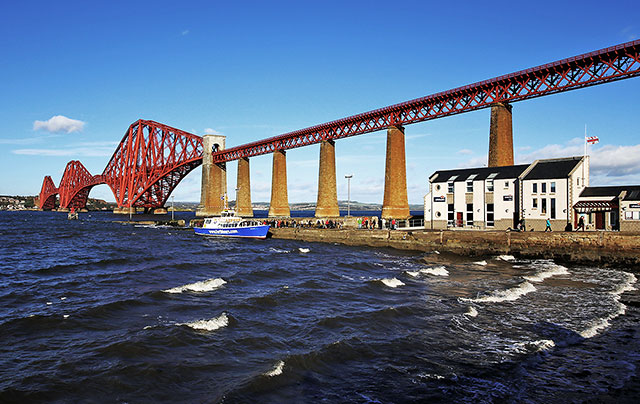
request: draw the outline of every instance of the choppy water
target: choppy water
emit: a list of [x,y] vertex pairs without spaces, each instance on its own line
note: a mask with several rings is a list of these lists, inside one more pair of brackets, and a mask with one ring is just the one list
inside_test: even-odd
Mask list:
[[[549,261],[518,261],[508,257],[458,258],[376,249],[270,239],[263,241],[203,238],[179,229],[118,224],[110,213],[81,214],[81,221],[67,221],[64,214],[48,212],[0,212],[0,402],[77,402],[374,403],[437,402],[577,402],[609,398],[635,375],[640,364],[640,332],[638,308],[620,303],[621,293],[636,293],[636,277],[628,271],[585,267],[564,267]],[[621,402],[636,394],[627,386]]]

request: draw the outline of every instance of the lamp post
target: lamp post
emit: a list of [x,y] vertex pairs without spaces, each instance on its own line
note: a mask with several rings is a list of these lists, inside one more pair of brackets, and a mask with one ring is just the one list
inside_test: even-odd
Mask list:
[[347,217],[351,216],[350,215],[350,181],[353,176],[354,175],[345,175],[345,177],[348,181],[348,198],[347,209],[348,207]]
[[174,221],[174,197],[172,194],[171,198],[172,200],[172,206],[171,208],[172,212],[171,216],[171,220]]

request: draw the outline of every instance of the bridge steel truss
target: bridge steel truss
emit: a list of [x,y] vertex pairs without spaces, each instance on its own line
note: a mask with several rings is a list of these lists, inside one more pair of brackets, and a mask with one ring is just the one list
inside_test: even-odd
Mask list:
[[60,208],[65,209],[78,209],[85,208],[89,193],[93,186],[104,183],[103,175],[92,175],[79,160],[73,160],[68,163],[63,174],[58,190],[60,197]]
[[495,103],[509,103],[633,77],[640,75],[640,40],[615,46],[521,71],[424,97],[289,133],[216,152],[212,155],[214,164],[318,143],[324,140],[333,140],[386,129],[390,126],[402,126],[488,107]]
[[119,145],[105,169],[102,175],[104,182],[110,186],[114,194],[119,207],[135,207],[154,208],[164,206],[170,194],[180,181],[190,172],[202,163],[203,143],[201,137],[172,127],[148,120],[138,120],[129,127]]
[[58,194],[58,189],[50,176],[45,176],[43,182],[41,190],[39,196],[39,208],[42,210],[51,210],[55,208],[56,202],[56,198]]

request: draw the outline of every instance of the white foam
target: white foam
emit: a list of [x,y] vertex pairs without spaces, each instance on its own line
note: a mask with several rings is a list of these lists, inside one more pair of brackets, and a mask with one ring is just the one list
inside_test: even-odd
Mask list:
[[64,317],[65,319],[69,317],[69,316],[70,315],[67,314],[63,315],[63,319]]
[[477,310],[474,307],[470,306],[468,311],[463,315],[471,317],[476,317],[478,314]]
[[448,276],[449,272],[446,270],[445,266],[437,266],[439,267],[426,268],[420,269],[420,273],[421,273],[438,276]]
[[511,255],[499,255],[501,256],[497,256],[496,259],[506,261],[514,261],[515,259],[515,257]]
[[59,300],[65,300],[68,298],[64,296],[59,298],[61,299]]
[[635,290],[634,284],[638,281],[634,274],[626,273],[627,277],[627,280],[617,287],[614,291],[610,292],[612,294],[617,305],[617,310],[611,314],[603,318],[596,320],[586,329],[579,333],[584,338],[591,338],[599,334],[603,330],[611,326],[610,321],[621,315],[626,314],[626,305],[619,302],[620,296],[627,291]]
[[274,369],[271,370],[263,374],[270,377],[276,376],[282,374],[284,366],[284,361],[280,361],[275,365]]
[[541,271],[531,276],[524,276],[524,280],[525,279],[532,282],[541,282],[550,277],[558,275],[568,275],[569,273],[567,268],[563,266],[551,263],[544,266],[546,267]]
[[50,302],[46,302],[46,305],[51,305],[54,303]]
[[434,249],[433,253],[438,255],[441,253],[439,251],[435,250]]
[[528,341],[515,344],[516,348],[519,350],[531,351],[526,348],[533,348],[532,350],[536,352],[545,351],[550,349],[556,346],[554,340],[550,340],[542,339],[544,340]]
[[290,251],[289,250],[285,250],[272,247],[269,250],[276,253],[290,253]]
[[381,282],[386,285],[386,286],[395,288],[396,287],[405,285],[404,283],[396,278],[393,278],[389,279],[381,279]]
[[209,331],[214,331],[220,328],[228,326],[229,321],[227,315],[224,313],[218,317],[208,320],[200,320],[188,323],[180,323],[177,325],[185,325],[192,328],[196,330]]
[[199,292],[206,292],[214,290],[227,283],[227,282],[220,278],[213,278],[207,280],[185,285],[165,290],[162,292],[171,293],[181,293],[186,291]]
[[481,303],[488,302],[495,302],[514,301],[527,294],[536,290],[535,286],[529,282],[525,281],[516,287],[501,291],[495,291],[489,295],[474,299],[465,298],[461,298],[461,300],[471,302]]
[[299,252],[302,253],[306,253],[310,252],[310,249],[308,248],[298,248]]
[[485,266],[487,265],[487,261],[484,260],[480,261],[474,262],[475,265]]
[[421,271],[406,271],[406,272],[409,276],[414,277],[414,278],[419,276],[420,272]]

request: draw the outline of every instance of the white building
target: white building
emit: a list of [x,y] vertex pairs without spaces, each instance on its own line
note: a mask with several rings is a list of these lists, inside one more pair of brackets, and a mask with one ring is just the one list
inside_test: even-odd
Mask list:
[[528,165],[522,165],[437,171],[430,178],[429,192],[425,197],[425,228],[430,229],[440,229],[457,227],[466,228],[503,230],[516,227],[523,218],[527,229],[544,230],[546,220],[550,219],[553,230],[563,230],[567,224],[573,222],[574,213],[572,206],[577,202],[578,196],[584,187],[588,186],[588,157],[572,157],[558,159],[538,160]]
[[574,228],[578,226],[578,218],[582,216],[586,230],[603,230],[640,231],[640,186],[605,186],[603,187],[587,187],[581,193],[578,201],[573,207],[576,213],[575,217]]

